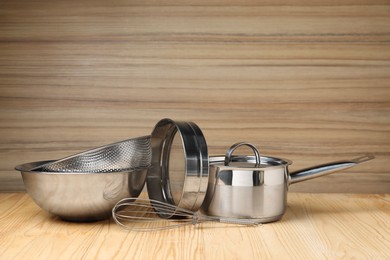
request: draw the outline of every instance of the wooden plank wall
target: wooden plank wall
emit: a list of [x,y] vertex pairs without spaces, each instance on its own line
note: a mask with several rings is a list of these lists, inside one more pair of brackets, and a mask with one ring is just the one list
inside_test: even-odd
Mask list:
[[13,170],[14,166],[25,162],[58,158],[93,147],[133,137],[149,134],[158,120],[165,117],[196,122],[203,130],[209,145],[210,154],[222,154],[232,144],[238,141],[248,141],[258,146],[263,154],[278,156],[293,160],[292,170],[334,160],[352,158],[367,152],[374,153],[377,158],[373,161],[337,174],[293,185],[291,191],[324,192],[390,193],[390,180],[388,166],[390,155],[390,1],[381,0],[341,1],[276,1],[258,0],[143,1],[127,0],[109,1],[91,0],[69,1],[53,1],[1,0],[0,5],[0,191],[23,190],[23,184],[19,173]]

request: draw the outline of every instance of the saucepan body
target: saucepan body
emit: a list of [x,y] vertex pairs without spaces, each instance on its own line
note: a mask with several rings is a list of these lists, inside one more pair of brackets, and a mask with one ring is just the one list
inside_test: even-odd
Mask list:
[[281,219],[286,210],[287,202],[287,194],[289,185],[298,182],[318,177],[352,167],[361,162],[373,159],[372,155],[365,156],[345,161],[338,161],[320,165],[290,173],[289,174],[288,167],[291,163],[291,161],[279,158],[264,156],[259,157],[253,156],[230,156],[227,163],[225,156],[218,156],[210,157],[210,170],[208,186],[206,196],[201,208],[202,212],[207,215],[225,217],[244,218],[253,219],[260,223],[272,222]]

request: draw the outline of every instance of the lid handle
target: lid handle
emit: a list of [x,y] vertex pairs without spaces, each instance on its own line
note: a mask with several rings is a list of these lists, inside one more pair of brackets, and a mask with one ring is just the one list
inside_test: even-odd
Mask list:
[[259,166],[261,162],[260,157],[260,153],[257,148],[253,145],[249,143],[244,142],[240,142],[233,145],[228,149],[226,154],[225,157],[224,165],[228,167],[231,161],[231,157],[233,153],[238,147],[242,146],[246,146],[250,147],[253,151],[255,155],[256,161],[255,167],[257,167]]

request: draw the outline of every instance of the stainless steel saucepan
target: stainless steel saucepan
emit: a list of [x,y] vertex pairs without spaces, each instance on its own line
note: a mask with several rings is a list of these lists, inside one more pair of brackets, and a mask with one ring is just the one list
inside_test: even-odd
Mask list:
[[[205,199],[201,207],[201,211],[207,215],[224,217],[245,218],[254,219],[260,223],[270,222],[279,220],[285,212],[287,203],[287,196],[288,186],[295,183],[322,176],[354,166],[365,161],[373,159],[374,155],[367,155],[347,161],[338,161],[320,165],[290,173],[288,171],[288,166],[292,161],[271,157],[261,156],[255,146],[247,143],[237,143],[228,150],[226,156],[220,156],[210,157],[210,166],[208,186]],[[240,146],[249,146],[255,154],[254,156],[232,156],[233,151]]]

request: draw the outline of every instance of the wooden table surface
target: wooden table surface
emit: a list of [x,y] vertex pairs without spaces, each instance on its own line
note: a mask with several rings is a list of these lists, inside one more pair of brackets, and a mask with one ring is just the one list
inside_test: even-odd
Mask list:
[[196,226],[188,226],[170,230],[147,232],[124,231],[111,220],[89,223],[79,223],[65,222],[43,211],[24,193],[0,193],[0,259],[178,259],[353,259],[390,259],[390,195],[316,194],[290,193],[288,199],[288,208],[282,220],[255,227],[241,227],[209,222]]

